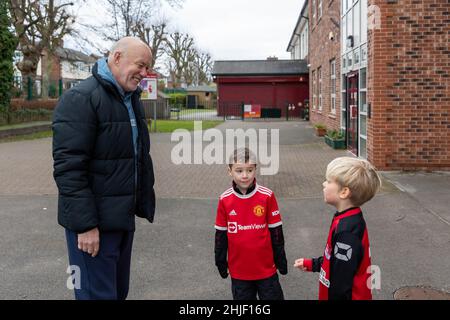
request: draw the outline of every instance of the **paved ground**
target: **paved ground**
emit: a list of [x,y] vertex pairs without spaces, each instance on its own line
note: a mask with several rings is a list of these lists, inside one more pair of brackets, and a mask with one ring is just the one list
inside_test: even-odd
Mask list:
[[[177,143],[170,141],[170,134],[152,134],[152,155],[156,172],[157,212],[154,225],[138,219],[133,256],[130,299],[231,299],[230,281],[220,279],[213,262],[213,228],[217,197],[230,183],[224,165],[174,165],[171,161],[171,151]],[[0,144],[0,240],[2,251],[0,262],[0,299],[72,299],[72,292],[65,287],[67,262],[63,229],[56,224],[56,189],[52,177],[51,138]],[[450,243],[450,210],[447,205],[450,188],[450,177],[449,173],[413,174],[393,172],[384,174],[384,186],[382,192],[364,207],[371,243],[373,262],[381,268],[381,289],[373,291],[376,299],[392,299],[394,291],[400,287],[414,285],[429,286],[450,291],[449,269],[450,263],[449,247]],[[332,159],[348,152],[332,150],[313,134],[312,128],[305,122],[252,122],[228,121],[218,127],[222,131],[240,128],[279,129],[280,170],[277,175],[259,177],[259,182],[274,190],[278,198],[284,222],[287,254],[290,266],[300,256],[319,256],[322,252],[333,210],[322,202],[321,188],[326,164]],[[305,274],[291,268],[287,276],[282,276],[281,280],[287,299],[315,299],[317,295],[317,274]]]

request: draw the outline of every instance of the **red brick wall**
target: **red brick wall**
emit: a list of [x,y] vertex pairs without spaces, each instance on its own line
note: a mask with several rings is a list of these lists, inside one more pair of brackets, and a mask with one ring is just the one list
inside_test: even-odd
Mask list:
[[450,111],[449,78],[450,64],[449,33],[450,17],[448,0],[403,0],[399,1],[369,0],[369,6],[373,4],[379,7],[381,15],[381,29],[368,30],[368,101],[371,105],[372,114],[368,122],[368,160],[380,169],[385,170],[450,170]]
[[[313,124],[321,123],[326,125],[329,129],[340,129],[340,103],[341,99],[340,94],[341,83],[340,66],[340,35],[339,28],[332,22],[331,17],[338,25],[340,20],[340,1],[336,0],[331,1],[327,0],[322,0],[322,17],[313,19],[312,9],[313,11],[312,1],[309,1],[309,28],[310,32],[309,36],[310,88],[310,119]],[[316,91],[318,86],[317,75],[317,68],[321,66],[322,80],[322,112],[320,112],[316,102],[316,109],[313,109],[313,83],[312,72],[315,71],[316,81]],[[336,114],[331,114],[330,65],[330,60],[335,59],[336,63]],[[329,40],[329,34],[331,30],[334,34],[334,40]],[[316,11],[318,1],[316,0]],[[316,95],[318,102],[318,93]]]

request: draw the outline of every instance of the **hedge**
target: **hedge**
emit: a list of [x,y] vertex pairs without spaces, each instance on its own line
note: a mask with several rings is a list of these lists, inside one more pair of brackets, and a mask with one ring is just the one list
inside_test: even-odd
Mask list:
[[56,106],[58,102],[58,99],[47,99],[43,100],[39,99],[35,100],[13,99],[12,98],[10,108],[14,111],[23,109],[27,109],[31,110],[40,109],[53,110]]

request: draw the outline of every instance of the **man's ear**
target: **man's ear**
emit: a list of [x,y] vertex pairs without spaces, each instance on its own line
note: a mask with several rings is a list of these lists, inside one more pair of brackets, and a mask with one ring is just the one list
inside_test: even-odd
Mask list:
[[122,56],[122,53],[119,51],[115,51],[113,56],[113,60],[114,64],[117,64],[115,65],[119,64],[120,60]]
[[343,187],[339,192],[339,196],[342,200],[347,199],[349,199],[351,196],[351,190],[347,187]]
[[232,175],[230,166],[227,167],[228,173],[231,177]]

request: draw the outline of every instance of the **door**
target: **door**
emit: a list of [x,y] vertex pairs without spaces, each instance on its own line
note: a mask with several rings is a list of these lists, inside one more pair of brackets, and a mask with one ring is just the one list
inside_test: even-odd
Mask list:
[[359,114],[358,105],[358,73],[352,73],[347,76],[347,133],[347,147],[353,154],[358,155],[358,118]]

